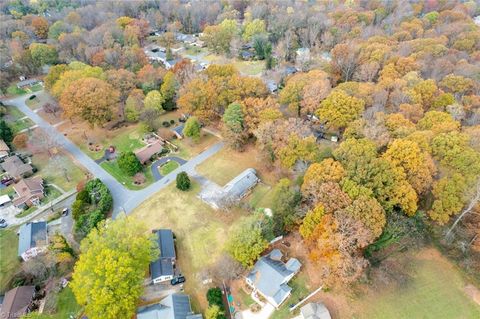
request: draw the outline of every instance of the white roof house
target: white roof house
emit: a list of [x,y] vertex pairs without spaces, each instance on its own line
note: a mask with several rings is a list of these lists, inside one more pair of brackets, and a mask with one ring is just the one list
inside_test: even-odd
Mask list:
[[10,202],[11,202],[11,197],[10,199],[9,195],[3,195],[1,196],[0,197],[0,207],[1,207]]
[[280,250],[275,249],[269,254],[260,258],[256,263],[251,272],[247,275],[246,280],[247,284],[253,288],[255,294],[257,293],[261,295],[273,306],[278,309],[283,302],[290,296],[292,289],[288,284],[288,283],[301,268],[301,264],[296,258],[291,258],[285,263],[281,260],[283,256]]

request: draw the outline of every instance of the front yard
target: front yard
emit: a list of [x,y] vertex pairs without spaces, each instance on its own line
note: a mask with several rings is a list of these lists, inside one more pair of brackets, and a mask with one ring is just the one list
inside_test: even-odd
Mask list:
[[24,113],[23,113],[15,107],[11,106],[6,106],[6,113],[3,117],[4,120],[8,123],[12,130],[14,134],[18,134],[17,133],[34,125],[33,121],[26,117]]
[[141,189],[149,185],[153,182],[153,178],[150,166],[144,167],[142,172],[145,177],[145,183],[139,185],[135,184],[132,177],[127,175],[121,170],[116,161],[107,161],[100,164],[101,167],[103,168],[118,181],[126,187],[130,189],[135,190]]

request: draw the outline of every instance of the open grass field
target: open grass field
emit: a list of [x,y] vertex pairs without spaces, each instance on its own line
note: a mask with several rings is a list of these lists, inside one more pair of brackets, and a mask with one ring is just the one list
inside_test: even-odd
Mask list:
[[257,174],[259,174],[262,181],[268,184],[273,183],[274,177],[269,173],[264,173],[263,165],[256,151],[253,147],[249,148],[243,152],[236,152],[226,147],[201,164],[197,166],[197,171],[201,174],[222,186],[224,185],[247,168],[253,168],[257,170]]
[[205,309],[207,305],[205,295],[209,287],[202,284],[201,274],[208,266],[213,265],[222,252],[231,226],[243,214],[239,212],[233,212],[228,214],[217,212],[197,198],[197,194],[200,190],[198,184],[194,183],[192,189],[186,192],[178,191],[173,184],[161,191],[145,202],[132,213],[132,217],[143,221],[150,229],[167,228],[172,229],[176,236],[176,245],[179,268],[186,277],[185,291],[192,296],[193,305],[195,309]]
[[432,248],[421,252],[412,261],[412,269],[409,280],[403,285],[394,289],[383,289],[372,293],[352,304],[352,308],[356,310],[354,314],[355,318],[383,319],[406,318],[445,319],[459,319],[480,318],[480,305],[474,303],[472,299],[465,293],[466,280],[462,276],[458,269],[437,251]]
[[265,61],[249,61],[235,60],[234,59],[233,64],[240,72],[241,73],[245,75],[254,76],[260,75],[265,69]]
[[18,239],[15,230],[11,229],[2,229],[0,232],[0,294],[3,294],[7,288],[7,285],[12,277],[20,267],[20,262],[17,257]]
[[256,186],[252,191],[250,195],[246,198],[251,206],[256,209],[257,208],[270,208],[272,205],[273,198],[273,194],[272,187],[268,185],[261,183]]

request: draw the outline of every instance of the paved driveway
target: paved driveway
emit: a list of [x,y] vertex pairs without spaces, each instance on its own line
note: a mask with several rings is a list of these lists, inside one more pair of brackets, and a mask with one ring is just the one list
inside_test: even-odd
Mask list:
[[151,168],[152,174],[154,178],[155,181],[158,181],[164,177],[160,172],[159,167],[164,164],[170,161],[174,161],[180,164],[181,165],[185,164],[187,161],[181,158],[174,156],[170,156],[166,157],[163,157],[152,163]]
[[51,125],[32,110],[25,104],[26,99],[32,95],[26,95],[3,101],[5,105],[13,105],[19,109],[50,136],[56,140],[64,149],[70,153],[73,158],[84,166],[93,176],[98,178],[104,182],[111,192],[114,204],[113,213],[114,218],[122,211],[129,213],[151,196],[167,186],[175,179],[177,174],[185,170],[189,174],[194,172],[194,168],[205,160],[219,151],[223,146],[222,142],[213,145],[209,148],[167,175],[144,189],[137,191],[130,190],[126,188],[92,159],[80,150],[80,148],[68,139]]

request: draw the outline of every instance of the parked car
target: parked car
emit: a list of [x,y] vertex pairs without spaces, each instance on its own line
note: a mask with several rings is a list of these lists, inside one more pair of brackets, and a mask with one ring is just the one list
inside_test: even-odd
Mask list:
[[3,179],[2,177],[1,184],[2,184],[6,186],[7,186],[11,185],[14,181],[14,179],[9,177],[4,177]]
[[172,279],[170,283],[172,284],[170,285],[175,285],[183,283],[186,281],[185,277],[181,275],[178,276]]
[[68,208],[64,208],[61,213],[62,218],[63,216],[67,216],[69,212],[69,209]]
[[0,228],[6,228],[8,225],[6,221],[4,220],[6,219],[0,219]]

